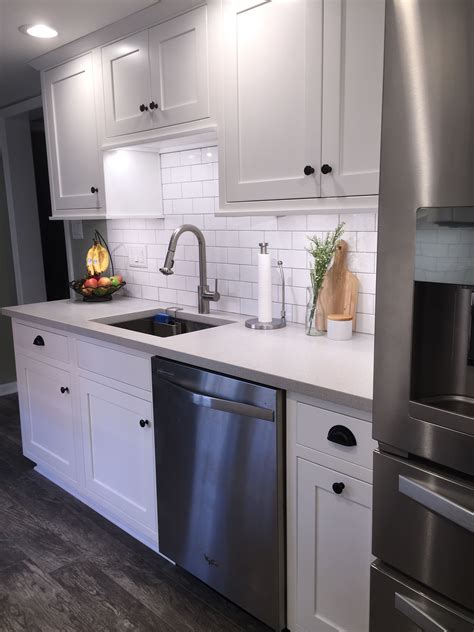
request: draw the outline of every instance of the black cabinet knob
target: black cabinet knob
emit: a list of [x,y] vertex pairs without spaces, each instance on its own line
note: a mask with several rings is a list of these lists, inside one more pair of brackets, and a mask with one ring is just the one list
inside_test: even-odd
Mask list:
[[333,491],[337,494],[341,494],[345,487],[345,484],[341,482],[334,482],[332,486]]
[[93,186],[92,186],[90,190],[92,194],[97,193],[98,193],[98,188]]
[[62,387],[61,386],[60,391],[63,394],[67,394],[65,393],[69,394],[69,392],[70,392],[68,387]]
[[150,422],[147,420],[141,419],[139,422],[140,427],[143,428],[144,428],[149,425]]
[[331,166],[327,164],[323,164],[321,167],[321,173],[325,175],[330,173],[332,172],[332,168]]
[[336,425],[331,427],[326,438],[330,441],[343,446],[349,447],[357,445],[356,439],[354,435],[350,429],[342,425]]
[[160,108],[156,102],[152,101],[149,104],[150,111],[151,110]]
[[44,340],[42,336],[39,335],[34,339],[33,344],[36,346],[45,346],[45,344]]
[[140,112],[142,112],[142,113],[146,111],[148,111],[148,106],[144,105],[146,104],[141,104],[139,107]]
[[307,176],[312,175],[315,171],[315,169],[310,165],[306,165],[304,168],[304,174]]

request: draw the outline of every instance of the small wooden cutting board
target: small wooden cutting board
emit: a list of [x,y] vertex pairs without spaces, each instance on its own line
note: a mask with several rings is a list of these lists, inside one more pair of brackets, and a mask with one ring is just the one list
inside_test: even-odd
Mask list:
[[347,259],[348,245],[345,240],[340,240],[337,245],[332,267],[328,270],[318,299],[317,326],[319,330],[327,331],[327,316],[330,314],[341,314],[352,317],[353,321],[353,330],[355,330],[356,322],[356,313],[359,283],[357,277],[347,269]]

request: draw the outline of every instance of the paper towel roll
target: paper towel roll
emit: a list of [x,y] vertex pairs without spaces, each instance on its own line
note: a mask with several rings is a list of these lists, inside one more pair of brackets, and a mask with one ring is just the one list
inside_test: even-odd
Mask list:
[[264,252],[258,253],[258,321],[262,323],[268,323],[272,322],[272,281],[271,260],[271,256]]

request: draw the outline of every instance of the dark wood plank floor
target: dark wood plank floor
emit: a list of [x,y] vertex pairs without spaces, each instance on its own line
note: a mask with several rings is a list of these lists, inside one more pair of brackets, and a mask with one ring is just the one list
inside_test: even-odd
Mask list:
[[0,632],[83,632],[150,631],[159,632],[268,632],[268,628],[257,621],[184,571],[173,566],[65,492],[33,471],[34,464],[22,456],[17,396],[0,397]]

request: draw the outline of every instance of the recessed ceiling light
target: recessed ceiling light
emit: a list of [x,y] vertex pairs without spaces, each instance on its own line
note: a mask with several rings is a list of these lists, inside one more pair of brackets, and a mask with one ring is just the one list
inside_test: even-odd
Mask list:
[[33,25],[24,25],[19,27],[19,30],[23,33],[34,37],[43,38],[52,38],[58,36],[58,31],[51,27],[43,24],[37,24]]

